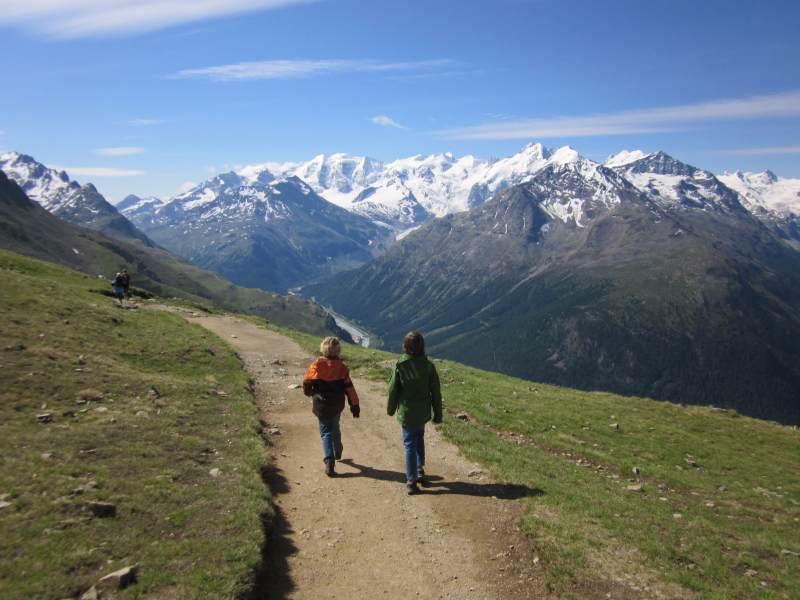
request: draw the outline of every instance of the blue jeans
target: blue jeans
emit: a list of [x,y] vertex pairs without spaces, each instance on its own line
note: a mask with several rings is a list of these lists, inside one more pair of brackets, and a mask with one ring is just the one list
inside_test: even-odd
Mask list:
[[425,461],[424,432],[424,424],[421,427],[409,429],[404,427],[402,429],[403,441],[405,449],[406,478],[408,482],[416,481],[418,474],[418,469],[424,467]]
[[341,453],[342,449],[340,422],[340,414],[333,417],[325,418],[319,417],[319,426],[325,460],[334,459],[336,455]]

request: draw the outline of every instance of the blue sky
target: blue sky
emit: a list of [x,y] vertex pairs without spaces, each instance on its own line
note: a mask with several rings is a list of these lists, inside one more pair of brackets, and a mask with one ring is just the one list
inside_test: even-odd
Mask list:
[[5,83],[0,99],[0,149],[27,152],[46,164],[65,167],[76,180],[93,182],[113,201],[129,193],[170,196],[188,181],[199,181],[235,165],[275,160],[306,160],[319,153],[346,152],[387,160],[415,154],[449,151],[486,157],[510,155],[532,140],[552,147],[568,144],[597,161],[620,149],[664,150],[692,164],[715,171],[771,169],[782,176],[800,177],[800,1],[668,1],[657,3],[622,0],[438,0],[395,2],[379,0],[172,0],[0,0],[0,63]]

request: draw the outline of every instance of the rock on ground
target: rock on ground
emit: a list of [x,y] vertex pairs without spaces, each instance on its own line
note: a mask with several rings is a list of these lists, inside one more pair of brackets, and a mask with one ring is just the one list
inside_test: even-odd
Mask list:
[[98,581],[97,585],[101,590],[104,589],[108,590],[123,589],[136,582],[138,574],[138,565],[128,566],[113,572],[105,576]]

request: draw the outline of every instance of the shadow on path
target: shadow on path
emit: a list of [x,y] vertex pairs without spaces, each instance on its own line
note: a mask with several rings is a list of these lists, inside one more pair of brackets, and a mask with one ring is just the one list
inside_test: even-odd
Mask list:
[[[496,483],[484,483],[457,481],[444,481],[441,477],[433,475],[426,475],[422,487],[422,495],[442,495],[447,494],[466,495],[480,497],[495,497],[502,500],[514,500],[527,497],[540,496],[544,494],[543,490],[518,484]],[[366,477],[383,481],[402,483],[406,481],[405,473],[396,471],[378,469],[359,464],[350,459],[339,461],[358,470],[356,473],[350,472],[337,474],[338,478],[361,477]]]
[[[261,516],[262,525],[264,533],[264,540],[261,551],[261,560],[253,573],[253,586],[251,590],[239,596],[238,600],[284,600],[296,588],[289,574],[288,557],[296,553],[298,549],[290,539],[290,535],[293,531],[281,508],[273,504],[273,511],[264,511]],[[272,464],[263,466],[261,473],[262,480],[270,492],[273,500],[278,496],[289,491],[288,482],[279,468]]]

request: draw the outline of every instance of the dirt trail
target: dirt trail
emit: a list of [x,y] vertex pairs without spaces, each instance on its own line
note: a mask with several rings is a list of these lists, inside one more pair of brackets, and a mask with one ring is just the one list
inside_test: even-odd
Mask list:
[[272,436],[275,467],[269,479],[278,515],[265,559],[262,587],[264,598],[318,599],[322,598],[379,599],[438,598],[459,599],[507,599],[546,597],[528,542],[513,526],[527,491],[493,483],[429,425],[426,436],[427,466],[432,481],[420,496],[405,495],[402,442],[398,422],[385,414],[385,385],[358,379],[354,381],[362,403],[361,419],[356,420],[346,411],[342,414],[343,460],[337,464],[337,478],[325,477],[317,421],[302,390],[289,388],[300,381],[312,357],[290,339],[234,317],[185,315],[229,342],[239,353],[255,382],[264,421],[281,432]]

